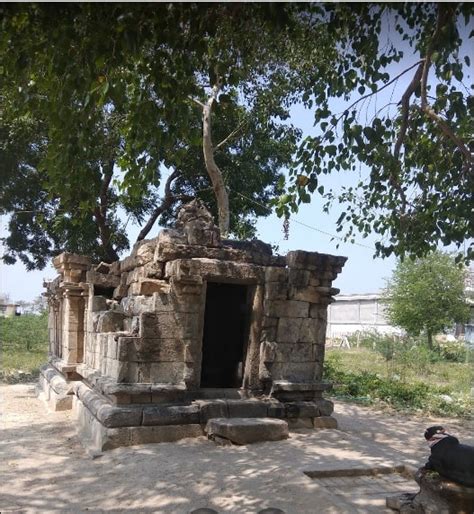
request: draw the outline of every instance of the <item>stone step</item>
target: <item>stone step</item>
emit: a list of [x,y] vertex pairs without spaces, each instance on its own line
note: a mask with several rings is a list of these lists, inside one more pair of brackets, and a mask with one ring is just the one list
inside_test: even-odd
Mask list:
[[275,441],[288,438],[288,423],[284,420],[264,417],[266,418],[212,418],[208,421],[205,429],[208,437],[213,440],[226,440],[236,444],[246,444],[265,441]]

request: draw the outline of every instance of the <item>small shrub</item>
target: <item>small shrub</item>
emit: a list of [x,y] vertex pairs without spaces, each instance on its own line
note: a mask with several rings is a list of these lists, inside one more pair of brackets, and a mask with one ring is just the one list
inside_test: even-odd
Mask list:
[[[441,362],[438,354],[431,351],[423,345],[414,345],[402,344],[395,358],[389,362],[389,375],[355,367],[358,371],[354,373],[350,358],[359,365],[361,360],[357,354],[361,354],[368,367],[381,367],[375,358],[371,362],[369,351],[365,349],[348,351],[336,350],[328,352],[324,366],[324,377],[333,383],[333,392],[334,396],[352,401],[371,403],[381,402],[396,409],[413,410],[436,415],[448,416],[471,417],[473,410],[473,403],[469,393],[469,385],[467,365]],[[459,390],[439,383],[438,374],[447,373],[452,382],[453,372],[465,378],[456,383]],[[436,374],[437,380],[420,380],[424,373]],[[398,370],[400,374],[394,374]]]
[[440,343],[439,349],[441,358],[447,361],[452,362],[465,362],[467,355],[467,349],[466,345],[462,342],[454,341],[456,342],[448,342]]

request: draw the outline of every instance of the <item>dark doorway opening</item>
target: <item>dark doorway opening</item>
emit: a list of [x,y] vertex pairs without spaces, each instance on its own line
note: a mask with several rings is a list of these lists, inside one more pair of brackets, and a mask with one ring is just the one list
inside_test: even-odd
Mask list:
[[244,350],[249,331],[249,292],[247,286],[231,284],[208,282],[207,288],[203,335],[201,379],[201,387],[208,388],[236,388],[242,386],[243,374]]

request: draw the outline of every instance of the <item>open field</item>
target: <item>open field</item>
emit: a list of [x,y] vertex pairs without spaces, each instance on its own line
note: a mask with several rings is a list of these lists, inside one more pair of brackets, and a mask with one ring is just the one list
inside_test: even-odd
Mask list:
[[0,318],[1,373],[0,378],[6,381],[19,381],[30,380],[38,375],[39,368],[47,359],[48,343],[47,320],[47,314],[41,315],[25,315],[8,318]]
[[472,416],[473,406],[471,391],[473,384],[473,364],[468,356],[468,362],[451,362],[436,358],[422,348],[416,348],[395,354],[392,359],[386,359],[378,352],[363,347],[351,349],[329,349],[326,354],[325,370],[327,379],[334,383],[333,395],[351,401],[382,404],[402,410],[410,410],[438,415],[468,417]]

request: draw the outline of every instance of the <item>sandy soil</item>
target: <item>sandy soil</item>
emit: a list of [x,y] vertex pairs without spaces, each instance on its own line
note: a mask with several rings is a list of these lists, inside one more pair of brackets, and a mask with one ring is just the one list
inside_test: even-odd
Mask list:
[[[267,507],[280,508],[288,514],[359,512],[387,512],[379,507],[358,506],[356,500],[346,510],[336,503],[327,489],[305,475],[304,471],[347,468],[401,463],[420,466],[429,454],[421,436],[424,428],[440,421],[392,415],[348,404],[338,404],[336,410],[341,430],[299,431],[286,441],[245,446],[219,447],[203,438],[117,449],[100,455],[93,455],[81,446],[75,434],[72,414],[68,412],[48,412],[43,404],[35,398],[33,385],[0,385],[1,406],[0,455],[0,512],[129,513],[188,513],[199,507],[213,508],[220,513],[256,513]],[[474,443],[473,423],[442,420],[443,425],[467,443]]]

